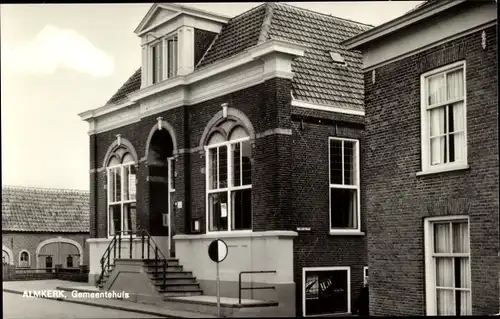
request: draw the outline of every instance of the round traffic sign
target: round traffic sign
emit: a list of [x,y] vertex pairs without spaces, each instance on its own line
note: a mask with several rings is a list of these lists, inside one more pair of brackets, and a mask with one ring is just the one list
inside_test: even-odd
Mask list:
[[217,240],[212,241],[209,246],[208,249],[208,253],[211,260],[218,263],[223,261],[226,257],[228,252],[228,248],[225,242],[219,239],[215,239]]

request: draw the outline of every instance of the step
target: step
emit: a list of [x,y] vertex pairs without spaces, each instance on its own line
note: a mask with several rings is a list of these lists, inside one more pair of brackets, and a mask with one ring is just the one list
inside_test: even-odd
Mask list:
[[[171,266],[173,265],[168,265],[165,267],[167,272],[178,272],[183,270],[183,266],[181,265]],[[147,265],[146,267],[148,268],[148,272],[151,271],[155,270],[159,271],[163,271],[164,268],[163,265]]]
[[163,280],[165,280],[166,283],[172,285],[178,285],[195,283],[196,282],[196,278],[194,277],[187,277],[175,278],[171,278],[165,277],[165,279],[162,277],[156,277],[151,279],[154,281],[156,285],[157,284],[163,284]]
[[199,296],[203,295],[203,290],[199,289],[195,289],[188,291],[166,291],[162,289],[162,290],[158,291],[164,296],[164,301],[166,298],[177,297],[182,297],[195,296]]
[[191,291],[195,290],[200,289],[199,285],[198,283],[180,284],[170,284],[166,283],[164,286],[163,283],[155,283],[155,286],[159,287],[162,290],[168,292],[178,292]]
[[[147,259],[145,259],[144,262],[147,265],[154,265],[156,262],[158,265],[162,265],[163,260]],[[178,266],[179,264],[179,260],[174,258],[167,258],[167,265]]]
[[[195,311],[201,313],[213,315],[217,315],[217,296],[202,295],[187,296],[165,297],[164,300],[169,308],[176,310],[191,311]],[[234,298],[220,297],[220,301],[221,317],[233,317],[238,308],[243,310],[244,307],[255,315],[248,314],[244,317],[260,317],[259,314],[260,313],[269,307],[278,307],[280,303],[273,301],[267,301],[246,299],[242,299],[240,305],[238,299],[239,298]],[[254,308],[254,312],[250,310]]]
[[[166,274],[166,278],[193,278],[193,273],[190,271],[168,271],[164,274]],[[150,276],[150,278],[154,279],[159,278],[163,278],[163,270],[153,270],[147,272]]]

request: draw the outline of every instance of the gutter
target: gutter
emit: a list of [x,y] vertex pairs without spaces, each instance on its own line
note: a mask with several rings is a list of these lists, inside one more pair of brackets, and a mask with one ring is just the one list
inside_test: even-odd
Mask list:
[[355,36],[344,41],[341,44],[345,46],[350,50],[357,49],[383,37],[391,34],[397,31],[426,19],[460,4],[468,0],[440,0],[428,6],[410,12],[404,15]]

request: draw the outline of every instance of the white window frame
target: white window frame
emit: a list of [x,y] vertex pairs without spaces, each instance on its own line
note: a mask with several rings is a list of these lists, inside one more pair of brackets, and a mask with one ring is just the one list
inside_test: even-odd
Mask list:
[[[169,79],[168,74],[168,41],[174,38],[177,38],[177,46],[176,69],[174,74],[175,75],[169,78],[173,78],[177,76],[179,67],[179,37],[177,32],[174,32],[162,37],[148,43],[147,48],[147,71],[148,69],[147,83],[150,85],[155,85],[165,80]],[[162,77],[158,82],[154,83],[153,78],[154,78],[153,61],[153,47],[160,43],[161,41],[162,47],[161,53],[162,67]]]
[[[332,266],[330,267],[303,267],[302,272],[302,309],[303,317],[312,317],[325,316],[336,315],[351,314],[351,266]],[[306,293],[305,289],[306,285],[306,272],[311,271],[333,271],[343,270],[347,270],[347,297],[348,302],[347,309],[347,313],[341,313],[318,315],[306,315]]]
[[[121,220],[121,224],[120,231],[122,232],[122,236],[124,236],[124,206],[127,204],[136,203],[136,215],[137,213],[137,191],[135,194],[135,199],[131,200],[122,200],[122,197],[119,201],[111,202],[111,184],[110,171],[116,168],[120,168],[120,176],[123,178],[125,172],[125,168],[137,165],[134,161],[106,167],[107,181],[107,235],[109,239],[115,236],[110,234],[110,206],[120,205]],[[120,197],[124,196],[123,195],[125,190],[125,184],[122,179],[122,181],[120,184]],[[131,186],[129,182],[127,182],[128,188],[129,186],[128,193],[130,197],[130,188]],[[136,179],[137,177],[137,168],[136,170]],[[133,237],[136,237],[136,234],[133,234]],[[128,233],[127,236],[131,236]]]
[[[469,216],[441,216],[437,217],[429,217],[424,220],[424,237],[425,259],[425,279],[426,301],[426,315],[437,315],[436,290],[435,267],[435,263],[433,262],[434,252],[434,235],[433,226],[435,222],[440,222],[467,221],[469,238],[469,253],[462,253],[438,254],[441,256],[447,255],[452,256],[465,256],[469,258],[469,271],[471,272],[471,267],[472,263],[470,251],[471,251],[470,243],[470,221]],[[472,301],[472,282],[471,273],[469,273],[469,277],[471,281],[469,284],[471,297]]]
[[[422,175],[443,172],[470,168],[468,167],[467,145],[467,111],[466,62],[464,61],[459,61],[427,72],[421,75],[420,83],[421,97],[421,172],[417,172],[417,176]],[[464,144],[462,147],[464,161],[447,163],[435,165],[431,165],[430,140],[428,108],[427,107],[427,79],[430,77],[440,73],[445,73],[456,70],[461,68],[463,69],[464,91],[463,105],[464,123]],[[450,104],[450,101],[431,106],[431,109],[445,105]]]
[[20,251],[18,257],[18,264],[21,268],[21,257],[24,252],[26,252],[28,257],[27,264],[27,266],[22,266],[23,268],[26,267],[31,267],[31,256],[28,250],[24,249]]
[[[336,137],[328,137],[328,172],[329,186],[328,190],[329,202],[329,225],[330,235],[362,234],[361,229],[361,224],[360,189],[360,153],[359,140],[357,139],[346,138]],[[344,163],[344,141],[355,142],[355,157],[356,181],[355,185],[333,184],[331,182],[331,141],[333,140],[342,141],[342,163]],[[356,221],[357,228],[332,228],[331,225],[332,221],[331,216],[331,209],[332,205],[331,194],[331,188],[344,189],[353,189],[357,190],[356,207],[357,211],[356,214],[357,222]],[[342,172],[342,177],[344,180],[343,170]],[[344,171],[344,164],[342,168]]]
[[[246,233],[244,232],[251,233],[253,230],[253,222],[252,225],[252,229],[232,230],[232,211],[231,192],[246,189],[252,189],[252,184],[248,185],[236,186],[237,187],[232,186],[233,183],[232,176],[233,169],[232,164],[232,158],[231,145],[234,144],[250,141],[250,136],[224,142],[211,144],[204,147],[205,151],[205,161],[206,201],[206,232],[212,234],[217,233],[226,234],[231,232]],[[209,150],[222,146],[227,146],[227,157],[228,169],[227,173],[228,185],[226,188],[210,189],[209,162]],[[226,191],[227,195],[227,212],[228,216],[227,221],[228,225],[227,230],[221,231],[210,231],[210,217],[209,198],[209,194],[216,193],[221,193]],[[217,171],[217,176],[220,174]],[[219,170],[218,166],[216,170]]]

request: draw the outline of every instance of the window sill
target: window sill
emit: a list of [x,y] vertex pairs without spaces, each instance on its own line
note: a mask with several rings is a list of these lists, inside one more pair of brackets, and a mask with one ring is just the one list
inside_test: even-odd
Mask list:
[[340,230],[330,230],[329,233],[330,236],[365,236],[365,232],[363,232],[356,230],[344,230],[346,231]]
[[461,164],[452,165],[448,166],[433,168],[424,170],[416,173],[416,176],[424,176],[428,175],[441,173],[455,171],[466,170],[470,169],[469,165],[465,163],[461,163]]

